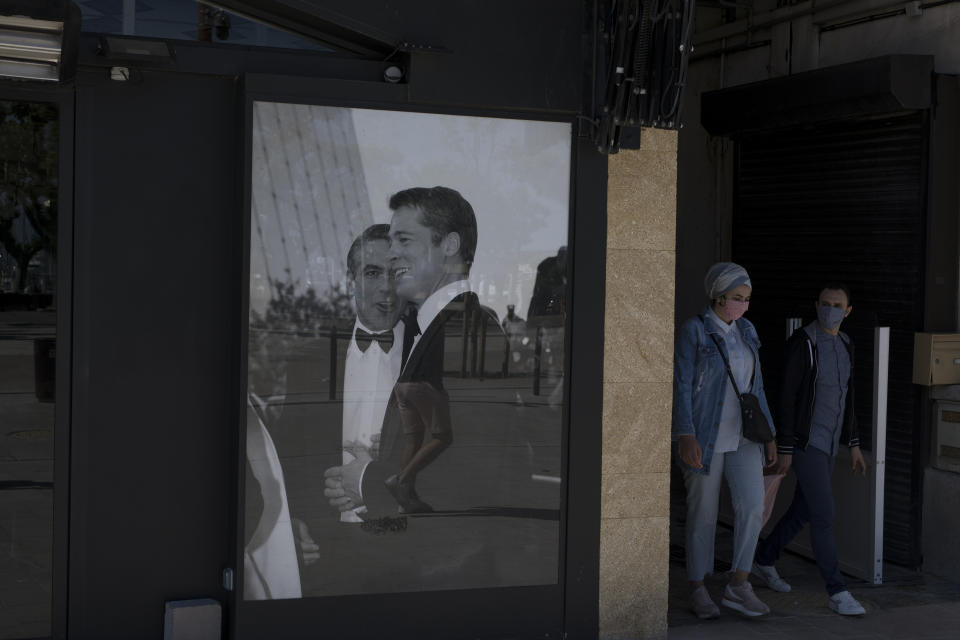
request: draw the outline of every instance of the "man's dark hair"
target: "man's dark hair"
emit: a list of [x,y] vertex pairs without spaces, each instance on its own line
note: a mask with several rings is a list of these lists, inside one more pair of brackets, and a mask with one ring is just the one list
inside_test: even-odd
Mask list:
[[363,245],[372,241],[380,240],[390,242],[389,231],[390,228],[388,224],[376,224],[369,227],[360,234],[352,243],[347,256],[347,266],[350,276],[355,280],[357,276],[357,272],[360,267],[360,252]]
[[847,299],[847,306],[852,306],[852,300],[850,290],[846,284],[838,282],[829,282],[822,286],[818,294],[818,301],[819,299],[819,294],[826,290],[838,290],[843,291]]
[[449,233],[456,232],[460,237],[460,255],[466,265],[470,266],[474,258],[477,241],[477,228],[476,217],[472,207],[456,190],[441,186],[430,188],[418,187],[407,189],[396,193],[389,199],[389,208],[394,211],[403,207],[419,209],[422,224],[431,230],[431,237],[435,246]]

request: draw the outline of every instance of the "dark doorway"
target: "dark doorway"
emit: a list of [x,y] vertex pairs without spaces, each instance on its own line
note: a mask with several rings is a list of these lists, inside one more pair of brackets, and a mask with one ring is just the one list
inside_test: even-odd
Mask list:
[[843,327],[859,347],[855,377],[857,409],[864,449],[871,449],[869,424],[872,409],[871,366],[872,327],[891,326],[884,535],[886,560],[912,568],[920,565],[920,434],[915,425],[920,393],[912,383],[913,333],[923,327],[927,120],[924,112],[916,112],[821,123],[746,135],[737,139],[732,259],[748,268],[756,290],[751,315],[765,347],[760,352],[770,397],[775,397],[788,317],[801,317],[806,324],[814,319],[814,300],[823,282],[840,281],[851,287],[854,312]]

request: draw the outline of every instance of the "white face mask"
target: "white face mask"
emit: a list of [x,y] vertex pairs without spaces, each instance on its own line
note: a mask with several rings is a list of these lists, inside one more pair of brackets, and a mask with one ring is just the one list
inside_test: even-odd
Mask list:
[[839,327],[845,316],[845,309],[836,307],[819,305],[817,309],[819,323],[826,329],[831,331]]

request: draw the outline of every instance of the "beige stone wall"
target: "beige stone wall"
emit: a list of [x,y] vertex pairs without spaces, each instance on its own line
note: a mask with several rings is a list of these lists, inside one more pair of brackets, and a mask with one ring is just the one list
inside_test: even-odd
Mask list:
[[600,638],[607,640],[658,638],[667,636],[667,597],[669,541],[669,471],[672,376],[677,156],[677,132],[644,129],[640,150],[625,150],[609,158],[607,263],[605,323],[600,578]]

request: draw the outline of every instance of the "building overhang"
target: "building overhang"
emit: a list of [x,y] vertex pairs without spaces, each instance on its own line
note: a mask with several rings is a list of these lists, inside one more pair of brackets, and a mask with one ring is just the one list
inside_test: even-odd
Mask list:
[[384,60],[402,48],[404,44],[401,38],[382,31],[373,26],[327,8],[315,0],[204,0],[205,3],[320,43],[334,50],[363,58]]
[[840,118],[929,108],[932,104],[934,57],[929,55],[890,55],[704,93],[701,98],[701,123],[710,134],[727,136],[750,131],[769,129]]

